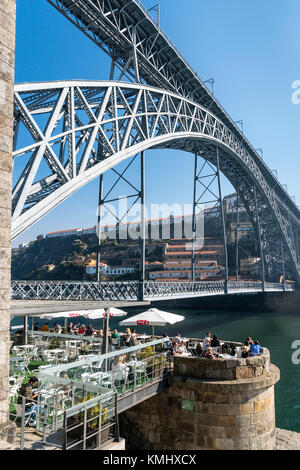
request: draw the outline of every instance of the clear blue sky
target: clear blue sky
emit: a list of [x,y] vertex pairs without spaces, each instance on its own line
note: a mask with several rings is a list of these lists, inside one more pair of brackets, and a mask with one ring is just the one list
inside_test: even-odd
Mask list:
[[[161,0],[161,26],[203,80],[215,77],[215,95],[234,120],[244,119],[244,132],[256,148],[263,147],[265,160],[271,169],[277,169],[281,183],[288,185],[289,194],[296,196],[296,201],[300,205],[299,164],[300,148],[299,130],[300,126],[300,105],[294,105],[291,100],[292,90],[291,85],[294,80],[300,80],[300,30],[299,26],[300,0],[216,0],[209,2],[202,0]],[[16,82],[61,80],[66,79],[107,79],[109,74],[109,59],[105,54],[60,14],[45,0],[17,0]],[[149,151],[146,156],[147,186],[147,203],[192,203],[193,157],[186,153],[171,151]],[[14,246],[22,241],[33,240],[38,234],[66,228],[91,226],[96,223],[98,182],[94,181],[71,197],[14,241]],[[224,180],[224,193],[231,192],[231,186]],[[144,5],[149,8],[157,1],[143,0]]]

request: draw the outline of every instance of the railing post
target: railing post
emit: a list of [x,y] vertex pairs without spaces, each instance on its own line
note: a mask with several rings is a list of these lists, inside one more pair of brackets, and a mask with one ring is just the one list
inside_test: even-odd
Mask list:
[[43,426],[44,424],[43,429],[43,445],[46,445],[46,436],[47,438],[46,434],[47,426],[48,408],[47,403],[44,407],[44,421]]
[[283,287],[283,291],[286,291],[286,283],[285,266],[284,256],[283,249],[283,245],[281,241],[281,251],[282,267],[282,275]]
[[262,244],[261,233],[260,223],[259,216],[258,208],[257,199],[256,187],[254,185],[254,196],[255,204],[256,218],[258,235],[259,239],[259,243],[261,260],[261,274],[262,288],[262,292],[266,291],[265,290],[265,273],[264,260],[264,256]]
[[117,393],[115,393],[115,440],[116,442],[120,442],[120,436],[119,425],[118,408],[118,404]]
[[64,411],[63,424],[63,429],[62,446],[62,450],[66,451],[67,449],[67,413],[68,412]]
[[21,422],[21,431],[20,446],[20,450],[24,450],[24,440],[25,422],[25,412],[26,398],[24,397],[22,397],[22,405]]

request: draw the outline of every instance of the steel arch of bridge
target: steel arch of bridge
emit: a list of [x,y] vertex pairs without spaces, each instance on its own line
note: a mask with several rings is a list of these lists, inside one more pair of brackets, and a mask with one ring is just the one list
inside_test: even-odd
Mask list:
[[[296,280],[300,282],[300,269],[294,242],[293,230],[300,228],[300,213],[296,206],[291,207],[277,190],[278,182],[259,156],[250,154],[244,142],[219,118],[203,106],[171,91],[159,89],[141,84],[106,81],[65,81],[33,84],[20,84],[15,86],[15,112],[14,159],[24,159],[24,168],[13,190],[12,213],[12,238],[17,236],[72,194],[98,176],[134,154],[150,148],[165,148],[182,149],[202,156],[216,165],[216,147],[219,153],[220,169],[238,191],[251,218],[255,220],[254,187],[257,194],[260,210],[266,253],[268,244],[282,238]],[[25,147],[18,147],[18,131],[21,121],[29,132],[32,142]],[[39,178],[39,169],[42,163],[48,172],[43,171],[43,177]],[[37,120],[42,118],[45,123],[42,127]]]

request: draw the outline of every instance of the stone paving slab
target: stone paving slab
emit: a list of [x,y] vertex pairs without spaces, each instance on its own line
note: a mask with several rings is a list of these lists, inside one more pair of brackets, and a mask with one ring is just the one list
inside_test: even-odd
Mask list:
[[275,450],[300,450],[300,433],[298,433],[287,430],[276,428],[276,445]]

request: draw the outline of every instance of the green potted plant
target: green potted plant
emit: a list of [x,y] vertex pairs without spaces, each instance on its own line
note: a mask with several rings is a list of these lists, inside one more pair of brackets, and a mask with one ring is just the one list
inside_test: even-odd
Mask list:
[[[87,417],[86,438],[88,447],[96,447],[100,444],[99,439],[99,434],[93,435],[99,428],[99,419],[100,409],[99,404],[87,409]],[[81,440],[83,438],[84,428],[84,413],[83,411],[68,419],[67,427],[75,428],[68,432],[68,437]],[[110,424],[108,421],[108,407],[101,407],[101,443],[106,442],[109,438],[110,428]],[[79,401],[77,404],[86,402],[93,398],[93,394],[88,394],[88,396]]]

